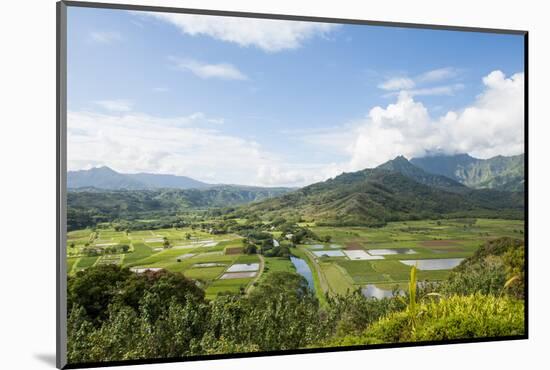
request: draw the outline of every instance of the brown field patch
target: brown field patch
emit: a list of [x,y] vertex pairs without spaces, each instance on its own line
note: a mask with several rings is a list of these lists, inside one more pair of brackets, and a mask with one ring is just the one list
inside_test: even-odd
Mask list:
[[345,249],[348,250],[361,250],[363,249],[359,243],[357,242],[349,242],[351,243],[347,243]]
[[454,246],[458,246],[461,244],[458,244],[459,240],[427,240],[429,241],[424,241],[420,243],[421,246],[432,247],[437,247]]
[[234,255],[241,254],[242,252],[242,247],[233,247],[231,248],[226,248],[225,250],[225,254],[228,255]]

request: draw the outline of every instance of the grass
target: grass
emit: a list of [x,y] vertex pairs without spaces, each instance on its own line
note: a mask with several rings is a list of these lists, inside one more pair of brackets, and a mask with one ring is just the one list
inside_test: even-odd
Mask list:
[[136,262],[150,256],[153,252],[151,248],[141,242],[132,242],[133,251],[127,254],[124,259],[124,265],[131,265]]
[[351,278],[355,284],[363,284],[379,282],[387,281],[388,279],[379,271],[375,270],[370,263],[375,261],[356,260],[352,261],[348,260],[346,261],[339,261],[338,264],[340,267],[344,269]]
[[199,280],[206,281],[210,281],[215,279],[221,275],[225,271],[226,267],[222,266],[218,266],[214,267],[209,267],[191,268],[184,270],[184,275],[189,278]]
[[247,278],[245,279],[231,279],[217,280],[210,284],[206,290],[206,298],[211,299],[215,298],[215,296],[221,293],[238,293],[247,286],[252,279]]
[[265,257],[266,264],[266,268],[268,272],[284,271],[285,272],[295,272],[295,270],[294,266],[290,260],[291,259],[280,257]]
[[344,269],[341,268],[338,264],[332,263],[320,263],[321,270],[325,276],[328,283],[330,293],[335,294],[345,294],[354,290],[353,280],[349,276]]
[[91,257],[81,257],[76,264],[75,268],[78,270],[84,269],[92,266],[95,264],[99,257],[95,256]]
[[259,262],[259,259],[257,255],[237,255],[235,262],[236,263],[242,264],[257,263]]

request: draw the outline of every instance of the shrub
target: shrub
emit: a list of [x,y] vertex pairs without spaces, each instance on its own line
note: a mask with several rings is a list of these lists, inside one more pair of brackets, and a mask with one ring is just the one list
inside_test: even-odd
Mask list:
[[383,342],[396,342],[462,339],[519,335],[524,333],[524,303],[509,297],[498,297],[476,294],[468,296],[455,296],[425,303],[419,305],[414,330],[410,327],[407,312],[402,312],[391,314],[371,327],[367,333],[369,338]]
[[468,296],[454,296],[419,304],[416,308],[416,317],[413,328],[408,310],[392,313],[368,327],[362,334],[333,337],[322,346],[345,346],[424,341],[435,341],[459,339],[485,338],[518,335],[524,334],[524,302],[507,296],[499,297],[475,294]]

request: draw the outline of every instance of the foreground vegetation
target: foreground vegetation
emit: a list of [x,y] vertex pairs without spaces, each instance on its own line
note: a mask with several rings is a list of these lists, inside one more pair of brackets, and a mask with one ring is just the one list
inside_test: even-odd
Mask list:
[[[401,296],[379,299],[364,297],[359,291],[326,296],[326,304],[322,306],[301,275],[283,269],[267,274],[251,292],[219,295],[215,299],[207,300],[203,289],[180,273],[164,270],[135,273],[115,265],[98,265],[77,272],[68,280],[68,357],[70,363],[135,359],[181,357],[203,354],[232,353],[334,346],[520,335],[524,333],[523,270],[524,245],[520,239],[501,238],[486,243],[454,270],[447,279],[436,283],[417,283],[416,267],[412,267],[408,290]],[[472,272],[478,275],[472,279]]]

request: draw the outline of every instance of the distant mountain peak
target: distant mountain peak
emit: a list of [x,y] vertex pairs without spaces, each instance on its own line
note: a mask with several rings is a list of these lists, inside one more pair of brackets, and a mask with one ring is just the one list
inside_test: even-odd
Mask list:
[[482,212],[497,216],[503,209],[521,216],[523,207],[523,197],[513,193],[471,190],[456,181],[443,176],[429,173],[415,166],[405,159],[398,157],[375,168],[341,174],[332,179],[312,184],[293,192],[277,197],[248,205],[246,211],[264,217],[268,215],[286,217],[293,217],[297,214],[307,220],[313,220],[320,225],[373,226],[381,226],[390,221],[403,220],[410,220],[412,216],[422,214],[424,218],[438,218],[445,214],[453,214],[478,215]]
[[412,165],[407,158],[401,155],[400,155],[378,166],[377,168],[382,168],[396,166],[412,166]]
[[443,154],[418,158],[412,158],[411,163],[430,173],[446,176],[472,188],[485,188],[510,191],[523,191],[524,185],[524,155],[506,156],[498,155],[494,157],[486,159],[480,159],[473,157],[465,153],[460,154],[448,155]]
[[435,187],[449,191],[461,191],[465,189],[463,185],[453,179],[440,175],[427,172],[413,164],[403,156],[398,156],[392,160],[389,160],[376,168],[399,173],[420,183],[428,186]]
[[103,165],[86,170],[69,171],[67,175],[67,185],[69,189],[82,188],[93,188],[111,190],[138,190],[164,188],[184,189],[195,188],[205,188],[211,185],[183,176],[144,173],[132,174],[126,174],[120,173],[107,166]]
[[103,171],[106,171],[111,172],[118,173],[118,172],[107,166],[100,166],[98,167],[94,167],[89,170]]

